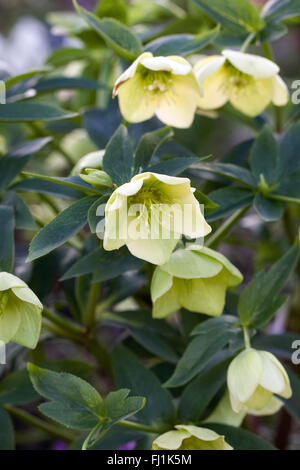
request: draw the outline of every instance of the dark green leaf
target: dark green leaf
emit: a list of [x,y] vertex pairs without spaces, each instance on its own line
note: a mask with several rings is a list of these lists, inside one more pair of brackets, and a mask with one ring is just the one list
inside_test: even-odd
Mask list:
[[247,0],[239,1],[241,0],[214,0],[213,2],[209,0],[192,0],[198,5],[214,20],[230,31],[237,33],[243,33],[246,31],[250,32],[257,31],[261,28],[261,23],[259,11],[254,4]]
[[149,167],[147,170],[153,172],[163,174],[167,174],[171,176],[175,176],[181,173],[192,165],[199,161],[199,157],[182,157],[178,158],[172,158],[155,164]]
[[275,221],[279,219],[283,216],[285,205],[281,202],[264,197],[261,193],[257,193],[254,199],[254,207],[259,215],[264,221],[269,222]]
[[54,182],[46,181],[36,178],[29,178],[16,183],[10,188],[15,190],[15,191],[40,193],[43,194],[49,194],[57,197],[76,200],[81,198],[85,196],[85,193],[77,189],[70,187],[65,186]]
[[15,444],[14,431],[13,424],[9,415],[4,409],[0,408],[0,450],[14,450],[15,448]]
[[105,85],[98,83],[97,81],[82,77],[54,77],[46,79],[41,80],[33,87],[38,93],[42,93],[51,92],[56,90],[69,89],[76,89],[97,90],[102,88],[106,88]]
[[30,380],[27,369],[16,371],[11,373],[1,380],[0,385],[0,404],[10,404],[19,405],[31,402],[37,400],[39,396],[34,389]]
[[223,424],[216,424],[206,423],[205,426],[221,435],[224,435],[227,442],[236,450],[277,450],[273,445],[254,434],[250,432],[240,428],[227,425]]
[[129,181],[133,175],[134,160],[132,144],[129,138],[127,128],[122,124],[116,131],[106,146],[106,150],[103,159],[103,170],[107,172],[115,184],[120,185]]
[[265,126],[256,139],[252,147],[250,154],[250,166],[253,174],[258,184],[261,179],[262,174],[267,184],[271,185],[277,181],[278,173],[278,166],[279,160],[277,143],[269,127]]
[[[286,409],[287,409],[289,413],[290,413],[297,423],[300,423],[300,404],[299,400],[300,392],[300,380],[298,376],[289,368],[287,368],[287,372],[289,377],[293,394],[291,398],[287,400],[284,400]],[[300,342],[298,339],[299,343],[297,344],[300,344]]]
[[34,121],[54,121],[73,118],[77,116],[77,113],[66,111],[62,109],[49,105],[37,103],[12,103],[2,104],[0,107],[0,122],[11,122]]
[[54,66],[64,66],[71,62],[79,60],[89,60],[89,51],[85,49],[73,48],[63,48],[55,49],[53,53],[47,58],[47,63]]
[[90,208],[88,212],[88,220],[91,233],[98,233],[99,235],[104,234],[105,207],[106,203],[108,200],[110,196],[110,194],[105,194],[95,201],[93,205]]
[[5,80],[5,86],[7,90],[20,82],[27,80],[32,77],[34,77],[38,75],[42,75],[49,71],[51,69],[46,67],[40,69],[32,70],[16,76],[10,77],[9,78]]
[[32,261],[52,251],[56,248],[60,246],[82,229],[87,222],[88,210],[95,200],[95,197],[85,197],[76,202],[63,211],[57,216],[47,225],[41,229],[33,239],[30,245],[29,254],[27,261]]
[[209,44],[216,39],[219,33],[219,29],[218,27],[208,31],[203,32],[198,35],[184,34],[177,34],[168,36],[164,36],[155,40],[151,42],[146,45],[145,50],[151,52],[155,55],[177,55],[184,56],[189,54],[198,52]]
[[239,188],[232,186],[226,186],[228,187],[221,188],[210,193],[209,196],[213,202],[217,203],[219,206],[217,209],[209,213],[206,217],[207,221],[212,221],[220,219],[225,217],[229,215],[233,212],[239,209],[246,207],[252,203],[253,199],[253,195],[252,191],[243,188]]
[[300,7],[299,0],[269,0],[265,5],[262,12],[262,17],[270,21],[277,22],[281,21],[290,17],[296,16],[300,14]]
[[58,373],[41,368],[29,363],[28,368],[32,383],[36,391],[42,396],[51,402],[41,404],[39,408],[43,414],[66,426],[78,429],[91,429],[97,425],[100,417],[104,415],[104,410],[103,401],[100,395],[90,384],[76,376],[66,373]]
[[3,198],[3,202],[7,205],[12,206],[14,211],[15,223],[15,228],[20,230],[36,230],[37,226],[30,212],[28,207],[22,198],[16,192],[10,191],[5,194]]
[[292,346],[293,342],[299,340],[299,335],[292,333],[280,333],[282,334],[271,335],[255,336],[252,342],[253,346],[257,349],[266,350],[271,352],[277,356],[281,357],[285,359],[290,360],[293,352]]
[[135,414],[139,411],[145,406],[146,400],[144,397],[128,396],[131,390],[127,389],[121,389],[116,391],[110,392],[106,398],[104,403],[105,407],[105,415],[108,419],[101,431],[106,430],[112,426],[117,422],[127,418]]
[[80,16],[95,30],[96,30],[105,41],[109,47],[111,47],[119,56],[128,61],[132,61],[143,52],[142,45],[140,41],[136,37],[127,27],[118,21],[112,18],[108,18],[100,19],[95,15],[79,6],[76,0],[73,0],[75,8]]
[[146,404],[136,417],[143,422],[151,424],[174,423],[174,409],[171,396],[161,385],[158,379],[151,371],[141,364],[134,354],[121,345],[113,352],[113,365],[115,380],[118,387],[128,387],[136,394],[146,397]]
[[147,168],[150,162],[152,157],[161,145],[169,139],[173,137],[174,133],[172,129],[168,126],[167,126],[160,129],[144,134],[139,143],[136,150],[135,155],[135,170],[138,171],[143,170]]
[[29,161],[30,157],[42,149],[46,144],[52,140],[51,136],[44,138],[40,138],[29,141],[18,145],[14,147],[6,154],[0,159],[0,190],[6,188],[11,182],[19,173]]
[[279,167],[279,171],[281,178],[285,177],[299,170],[300,170],[300,158],[299,154],[300,142],[300,122],[298,122],[290,128],[280,142],[279,149],[279,160],[280,158]]
[[0,219],[1,233],[0,256],[0,271],[12,272],[14,261],[14,233],[15,225],[14,212],[12,208],[4,205],[0,205]]
[[226,163],[214,163],[210,164],[198,162],[191,166],[193,169],[197,169],[204,172],[214,173],[218,175],[223,176],[230,179],[254,188],[256,187],[256,183],[249,170],[245,168],[232,164]]

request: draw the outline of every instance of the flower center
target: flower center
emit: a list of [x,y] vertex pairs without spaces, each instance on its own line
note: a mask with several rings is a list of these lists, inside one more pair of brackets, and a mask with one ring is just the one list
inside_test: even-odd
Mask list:
[[247,86],[250,82],[254,80],[252,76],[244,73],[239,70],[233,66],[228,62],[227,63],[226,61],[225,66],[228,76],[228,80],[229,84],[235,87],[242,87]]
[[154,94],[162,94],[166,92],[171,88],[173,81],[172,77],[172,73],[168,71],[153,71],[141,66],[140,71],[144,87],[144,90]]
[[146,206],[147,209],[150,209],[153,204],[158,204],[162,203],[165,198],[163,196],[162,192],[156,188],[152,187],[141,188],[141,190],[136,194],[128,198],[128,204],[129,208],[132,205],[138,204]]
[[0,316],[3,315],[8,301],[9,293],[8,291],[1,291],[0,294]]

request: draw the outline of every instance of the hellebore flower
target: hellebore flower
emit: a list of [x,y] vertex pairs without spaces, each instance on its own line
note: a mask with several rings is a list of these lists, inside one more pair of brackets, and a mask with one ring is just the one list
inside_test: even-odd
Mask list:
[[113,98],[118,94],[120,110],[123,116],[128,122],[136,123],[149,119],[155,114],[165,124],[180,128],[187,128],[192,124],[197,105],[197,101],[200,94],[199,88],[191,66],[185,59],[179,56],[160,57],[153,57],[152,53],[146,52],[139,56],[127,70],[123,72],[116,82],[113,91]]
[[175,177],[147,172],[133,177],[130,182],[118,187],[113,193],[107,203],[105,211],[105,218],[104,249],[109,250],[117,249],[126,244],[130,252],[135,256],[155,264],[163,264],[167,262],[181,235],[193,238],[203,237],[211,231],[211,227],[207,224],[201,212],[200,206],[194,195],[188,178]]
[[288,103],[289,97],[288,88],[281,78],[278,74],[279,68],[276,64],[268,59],[259,56],[231,50],[223,50],[222,55],[207,57],[196,63],[194,69],[202,94],[198,100],[198,106],[202,109],[216,109],[221,107],[229,101],[236,108],[243,113],[252,117],[257,116],[272,102],[277,106],[283,106]]
[[244,410],[248,413],[256,415],[267,415],[276,413],[282,405],[282,402],[273,395],[277,394],[285,398],[290,398],[292,393],[288,376],[284,368],[274,355],[268,352],[247,348],[236,357],[231,363],[228,370],[227,379],[227,383],[230,395],[231,404],[234,411],[237,412]]
[[6,344],[11,340],[24,346],[33,349],[35,348],[39,338],[42,320],[41,314],[43,307],[41,303],[37,297],[29,287],[21,280],[17,277],[7,272],[0,272],[0,340]]
[[172,253],[170,260],[165,264],[156,268],[153,275],[151,286],[151,294],[153,305],[153,317],[158,318],[163,318],[182,307],[194,312],[202,313],[213,316],[221,315],[225,302],[225,296],[227,287],[235,286],[241,282],[243,277],[239,270],[232,265],[224,256],[217,252],[208,248],[195,245],[191,245],[184,249],[179,249]]
[[192,425],[175,425],[176,430],[169,431],[161,435],[153,441],[152,450],[233,450],[233,448],[226,442],[224,437],[209,429]]

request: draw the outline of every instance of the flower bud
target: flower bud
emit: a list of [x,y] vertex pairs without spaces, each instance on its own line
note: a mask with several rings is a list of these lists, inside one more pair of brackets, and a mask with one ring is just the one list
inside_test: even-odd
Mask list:
[[169,431],[163,434],[154,440],[152,447],[153,450],[233,450],[233,448],[226,442],[224,437],[209,429],[192,425],[175,425],[176,430]]
[[82,179],[91,185],[97,188],[101,189],[105,188],[112,187],[112,181],[109,175],[104,171],[90,168],[86,168],[83,173],[80,174],[81,179]]
[[0,272],[0,340],[5,344],[11,341],[18,343],[26,347],[34,349],[38,341],[40,333],[42,320],[41,314],[43,307],[40,301],[29,287],[21,280],[17,277],[7,272]]
[[276,394],[285,398],[290,398],[292,393],[288,376],[284,368],[274,355],[265,351],[259,351],[252,348],[247,348],[236,357],[231,363],[228,370],[227,381],[232,408],[236,412],[243,410],[250,414],[259,415],[267,415],[276,413],[282,405],[281,401],[273,395]]
[[103,157],[105,152],[105,149],[101,149],[103,150],[96,151],[89,153],[84,156],[77,162],[72,171],[72,176],[78,175],[83,172],[86,168],[92,168],[101,170],[102,168]]

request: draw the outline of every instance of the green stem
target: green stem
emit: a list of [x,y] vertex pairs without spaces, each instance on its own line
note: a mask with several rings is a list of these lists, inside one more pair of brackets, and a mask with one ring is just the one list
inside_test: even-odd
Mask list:
[[158,434],[156,433],[161,433],[165,432],[165,429],[159,429],[139,423],[125,420],[122,420],[117,423],[115,423],[119,426],[125,427],[130,429],[140,431],[149,433],[153,433]]
[[101,289],[101,283],[93,283],[90,290],[88,303],[86,311],[84,313],[84,318],[83,316],[84,323],[87,327],[89,329],[92,327],[95,322],[96,307],[97,307],[98,302]]
[[246,51],[255,37],[256,37],[257,33],[258,32],[253,32],[251,33],[250,33],[242,45],[240,51],[242,52],[246,52]]
[[61,439],[67,442],[73,442],[76,437],[76,435],[69,431],[63,428],[56,424],[54,425],[32,415],[26,411],[15,407],[11,405],[4,405],[5,410],[11,415],[16,418],[28,424],[48,433],[49,434],[59,439]]
[[101,194],[98,190],[91,188],[87,188],[78,184],[73,183],[64,179],[61,179],[54,177],[38,174],[37,174],[30,172],[22,171],[20,176],[31,177],[36,178],[41,180],[50,182],[58,184],[78,190],[82,192],[84,192],[89,195],[93,195],[102,196],[102,192]]
[[61,316],[56,313],[51,311],[45,307],[44,306],[43,315],[43,316],[49,320],[53,323],[60,327],[64,330],[74,335],[80,335],[85,334],[85,328],[71,320]]
[[243,326],[243,330],[244,338],[245,348],[247,349],[251,348],[250,337],[248,328],[245,326]]
[[275,194],[273,193],[269,193],[268,195],[268,199],[269,198],[280,201],[290,203],[300,204],[300,198],[295,198],[287,196]]
[[249,209],[250,205],[247,206],[241,209],[239,209],[228,218],[214,233],[207,241],[205,244],[206,247],[209,247],[216,246],[220,241],[233,227],[236,223],[246,212]]

